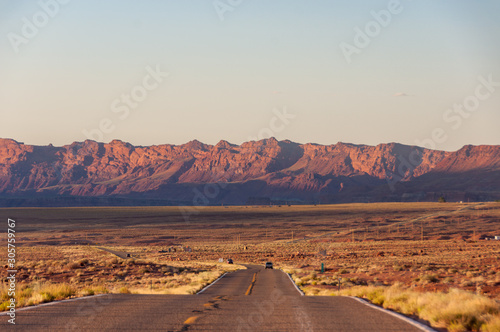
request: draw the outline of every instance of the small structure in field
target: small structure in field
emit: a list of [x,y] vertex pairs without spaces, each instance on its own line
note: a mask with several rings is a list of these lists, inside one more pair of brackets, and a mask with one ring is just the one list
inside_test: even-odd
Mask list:
[[500,240],[500,236],[495,236],[494,239],[496,240]]

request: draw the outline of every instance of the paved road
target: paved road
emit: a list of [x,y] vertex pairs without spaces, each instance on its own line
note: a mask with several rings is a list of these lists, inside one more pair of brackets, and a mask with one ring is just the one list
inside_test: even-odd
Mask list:
[[117,251],[102,247],[95,247],[98,249],[108,252],[117,256],[120,258],[125,259],[130,258],[126,255],[130,255],[130,253]]
[[0,330],[39,331],[125,331],[129,330],[152,331],[390,331],[421,331],[413,326],[395,317],[369,307],[353,299],[344,297],[317,297],[301,296],[289,279],[287,275],[278,270],[266,270],[259,266],[248,266],[248,270],[242,270],[228,274],[199,295],[132,295],[122,294],[99,296],[81,300],[63,302],[17,312],[15,327],[7,323],[7,316],[0,316]]

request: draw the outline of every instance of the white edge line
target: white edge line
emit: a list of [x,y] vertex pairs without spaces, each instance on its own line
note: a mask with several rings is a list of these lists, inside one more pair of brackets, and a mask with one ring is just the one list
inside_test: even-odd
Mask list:
[[357,297],[349,296],[345,296],[351,298],[360,302],[368,306],[383,312],[400,319],[406,322],[423,331],[430,332],[435,332],[437,331],[428,326],[414,320],[408,317],[401,314],[375,305],[363,299]]
[[282,270],[280,270],[288,276],[290,280],[297,290],[301,295],[302,296],[304,296],[305,295],[303,291],[299,288],[297,284],[295,283],[290,274],[287,273]]
[[[99,294],[97,295],[80,297],[76,298],[62,300],[49,302],[27,307],[16,308],[16,312],[28,310],[35,309],[45,306],[53,305],[66,302],[70,302],[79,300],[90,299],[97,297],[110,295],[112,294]],[[0,316],[8,315],[10,313],[7,311],[2,311],[4,312],[0,312]]]
[[226,272],[213,282],[206,286],[198,292],[195,294],[197,295],[201,294],[203,292],[214,284],[222,278],[228,273]]

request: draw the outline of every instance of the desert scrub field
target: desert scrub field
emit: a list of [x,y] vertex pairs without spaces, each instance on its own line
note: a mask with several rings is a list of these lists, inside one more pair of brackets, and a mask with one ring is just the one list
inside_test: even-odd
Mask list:
[[[500,331],[500,305],[499,301],[468,291],[452,288],[446,291],[431,292],[427,291],[417,291],[397,282],[390,286],[359,285],[357,279],[342,278],[340,290],[338,286],[339,279],[330,280],[335,289],[318,287],[318,275],[314,273],[308,276],[300,278],[294,275],[292,277],[306,295],[327,296],[352,296],[365,299],[376,305],[398,312],[411,317],[421,319],[429,323],[434,328],[444,328],[450,332],[477,331],[489,332]],[[285,272],[292,273],[296,271],[285,268]]]
[[457,289],[452,289],[446,292],[419,292],[410,290],[398,283],[390,287],[357,286],[342,290],[337,294],[365,298],[373,303],[409,316],[418,317],[429,322],[433,327],[444,328],[451,332],[468,331],[480,331],[491,332],[500,330],[500,304],[496,301],[480,295]]
[[[485,241],[485,237],[500,235],[500,203],[376,203],[306,206],[271,206],[203,207],[187,223],[178,207],[6,209],[7,213],[16,215],[19,221],[18,282],[23,300],[28,305],[61,298],[106,293],[193,293],[223,273],[239,266],[216,263],[221,258],[232,258],[235,263],[263,264],[271,260],[277,268],[287,269],[306,292],[312,295],[325,295],[337,292],[339,277],[342,290],[363,286],[387,288],[396,284],[407,291],[419,294],[455,294],[455,289],[494,300],[500,300],[500,241]],[[499,320],[493,312],[479,317],[484,331],[499,331]],[[119,257],[97,247],[125,253]],[[5,246],[0,246],[0,257],[7,257]],[[1,270],[0,276],[5,279],[5,270]],[[442,324],[443,319],[436,319],[437,324]],[[321,273],[321,262],[326,270]]]
[[[487,296],[499,300],[500,270],[500,241],[490,241],[433,240],[425,241],[388,241],[336,242],[325,240],[314,243],[300,243],[277,247],[274,251],[267,245],[266,251],[253,250],[256,259],[262,261],[266,259],[272,260],[292,274],[301,286],[315,286],[320,290],[336,289],[340,277],[342,286],[369,285],[378,286],[388,286],[398,282],[418,291],[447,291],[452,288],[458,288]],[[321,273],[322,262],[325,270]]]
[[[335,243],[326,240],[318,243],[294,244],[294,249],[283,247],[272,257],[284,271],[290,274],[299,287],[308,295],[328,296],[333,295],[347,295],[365,298],[376,304],[410,316],[418,317],[427,321],[436,328],[445,328],[451,331],[500,331],[499,287],[500,283],[500,261],[498,257],[500,245],[497,241],[432,240],[428,241],[376,241]],[[325,271],[321,274],[321,263],[324,263]]]
[[[18,266],[16,294],[17,307],[29,306],[63,299],[109,293],[172,294],[193,294],[216,279],[224,272],[244,268],[238,265],[231,265],[213,262],[164,262],[157,254],[146,252],[140,248],[127,248],[132,251],[141,252],[141,258],[134,258],[122,259],[110,253],[88,246],[40,246],[22,248]],[[0,287],[0,310],[6,310],[8,298],[6,283],[2,283]],[[2,280],[6,279],[6,271],[2,270]],[[117,250],[122,248],[113,248]]]

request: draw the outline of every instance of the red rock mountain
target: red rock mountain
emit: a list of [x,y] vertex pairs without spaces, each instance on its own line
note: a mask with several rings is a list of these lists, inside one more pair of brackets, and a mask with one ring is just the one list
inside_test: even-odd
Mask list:
[[434,200],[437,196],[449,194],[454,199],[490,199],[500,197],[500,146],[467,146],[455,152],[438,151],[393,143],[374,146],[339,143],[332,145],[302,144],[271,139],[247,142],[237,146],[221,140],[217,145],[207,145],[195,140],[182,145],[135,146],[118,140],[106,144],[88,140],[60,147],[26,145],[10,139],[0,139],[0,206],[27,205],[123,205],[148,204],[202,205],[280,202],[341,202],[366,201]]

